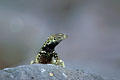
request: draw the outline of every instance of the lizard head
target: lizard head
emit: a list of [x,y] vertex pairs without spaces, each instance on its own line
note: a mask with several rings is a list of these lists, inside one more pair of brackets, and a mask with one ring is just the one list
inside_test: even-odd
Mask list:
[[56,33],[58,34],[54,34],[50,36],[50,40],[54,43],[59,43],[63,40],[67,38],[68,36],[62,33]]
[[43,49],[47,50],[45,49],[53,49],[63,40],[68,37],[68,36],[62,33],[58,33],[56,34],[52,34],[49,38],[48,36],[48,40],[44,43],[43,48]]

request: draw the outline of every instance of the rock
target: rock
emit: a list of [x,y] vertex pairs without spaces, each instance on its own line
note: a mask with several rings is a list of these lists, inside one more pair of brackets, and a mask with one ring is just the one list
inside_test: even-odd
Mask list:
[[89,74],[79,70],[76,71],[65,68],[64,68],[50,64],[34,64],[30,65],[24,65],[13,68],[6,68],[2,70],[0,70],[0,80],[105,80],[102,77],[91,74]]

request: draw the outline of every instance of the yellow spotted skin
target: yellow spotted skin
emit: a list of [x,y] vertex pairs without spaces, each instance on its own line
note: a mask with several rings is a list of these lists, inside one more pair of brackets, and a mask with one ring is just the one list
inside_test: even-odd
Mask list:
[[57,33],[59,34],[53,34],[49,37],[48,38],[46,42],[45,40],[45,42],[38,53],[34,61],[31,61],[31,64],[36,64],[34,63],[41,64],[51,64],[58,65],[62,67],[65,67],[65,64],[64,63],[59,57],[55,50],[55,47],[63,40],[68,37],[68,36],[62,33]]

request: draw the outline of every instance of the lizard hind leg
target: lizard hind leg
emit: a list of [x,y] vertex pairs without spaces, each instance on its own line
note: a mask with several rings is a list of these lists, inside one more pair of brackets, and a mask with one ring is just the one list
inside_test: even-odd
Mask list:
[[30,64],[32,64],[39,63],[40,57],[42,55],[38,54],[37,53],[36,59],[31,61]]
[[33,59],[30,63],[30,64],[34,64],[35,62]]

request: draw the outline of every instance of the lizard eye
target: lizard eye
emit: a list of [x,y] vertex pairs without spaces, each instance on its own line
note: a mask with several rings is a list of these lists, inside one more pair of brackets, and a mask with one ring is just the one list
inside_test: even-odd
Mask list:
[[56,40],[56,38],[53,39]]

